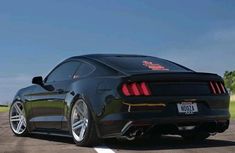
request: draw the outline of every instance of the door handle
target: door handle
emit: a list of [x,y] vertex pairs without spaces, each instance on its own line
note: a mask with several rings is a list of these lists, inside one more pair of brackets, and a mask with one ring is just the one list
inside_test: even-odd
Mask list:
[[57,89],[56,92],[60,94],[64,93],[64,90],[62,89]]

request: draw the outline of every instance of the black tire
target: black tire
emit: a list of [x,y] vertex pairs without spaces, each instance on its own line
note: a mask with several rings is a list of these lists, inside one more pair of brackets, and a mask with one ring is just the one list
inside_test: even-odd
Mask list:
[[194,142],[197,141],[203,141],[209,137],[211,135],[207,132],[193,132],[191,133],[186,133],[181,135],[184,140],[187,141],[193,142],[194,140]]
[[[27,127],[27,118],[24,109],[25,111],[23,103],[19,101],[16,101],[12,103],[9,110],[9,121],[10,127],[14,135],[20,137],[24,137],[29,135],[29,133]],[[25,123],[26,125],[24,126],[26,126],[24,131],[23,132],[19,132],[17,133],[15,129],[14,123],[12,123],[11,119],[13,113],[14,115],[14,112],[13,112],[15,108],[14,107],[17,103],[19,104],[21,109],[24,111]]]
[[[74,141],[76,145],[86,147],[92,146],[98,143],[98,139],[96,131],[95,123],[92,116],[91,111],[89,107],[89,105],[87,105],[87,103],[82,99],[80,99],[76,101],[73,106],[71,110],[70,117],[70,130]],[[72,124],[71,126],[72,119],[72,115],[73,111],[72,111],[76,105],[79,101],[81,101],[85,103],[87,107],[88,115],[88,125],[85,132],[84,137],[81,141],[76,140],[76,139],[73,134],[72,129]]]

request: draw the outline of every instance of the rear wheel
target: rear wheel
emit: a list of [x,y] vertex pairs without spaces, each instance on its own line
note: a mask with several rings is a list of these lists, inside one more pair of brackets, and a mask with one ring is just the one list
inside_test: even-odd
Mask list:
[[85,101],[81,99],[77,100],[79,101],[76,101],[72,108],[70,122],[71,120],[71,132],[75,143],[80,146],[90,146],[97,142],[97,136],[95,128],[95,124],[92,117],[90,110]]
[[181,135],[182,136],[184,140],[189,141],[202,141],[208,138],[210,135],[208,132],[194,132],[190,133],[186,133]]
[[10,109],[9,114],[9,120],[11,129],[16,136],[26,136],[28,133],[27,128],[26,117],[24,107],[22,102],[17,101],[13,103]]

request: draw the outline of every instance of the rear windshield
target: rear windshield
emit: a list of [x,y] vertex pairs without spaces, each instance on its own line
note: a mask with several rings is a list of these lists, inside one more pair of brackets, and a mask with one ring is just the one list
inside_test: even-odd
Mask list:
[[120,56],[116,56],[114,57],[101,57],[103,58],[99,59],[107,64],[112,66],[122,71],[129,72],[186,72],[190,71],[190,70],[184,67],[169,61],[162,59],[154,57],[142,56],[133,56],[129,57],[124,56],[118,57]]

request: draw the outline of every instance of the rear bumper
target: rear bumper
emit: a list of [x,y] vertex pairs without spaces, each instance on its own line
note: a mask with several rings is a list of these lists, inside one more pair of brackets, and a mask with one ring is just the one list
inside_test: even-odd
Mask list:
[[[230,116],[229,109],[229,95],[217,96],[181,96],[159,97],[138,97],[134,98],[130,97],[125,99],[121,98],[114,99],[109,101],[105,107],[103,115],[98,118],[97,123],[100,137],[116,137],[121,136],[125,134],[124,128],[129,124],[134,127],[141,128],[143,127],[149,129],[157,127],[162,127],[162,129],[166,129],[163,133],[176,134],[180,132],[176,130],[171,131],[166,128],[169,127],[173,127],[173,129],[176,129],[182,125],[201,127],[205,130],[207,130],[211,133],[218,132],[223,132],[228,128]],[[198,111],[197,113],[189,115],[179,113],[177,108],[177,104],[186,101],[190,101],[193,103],[197,103]],[[160,105],[152,106],[152,104],[164,104],[165,106]],[[147,108],[141,106],[143,104],[148,104]],[[206,126],[209,124],[212,126],[212,130],[208,127]],[[131,110],[128,105],[124,104],[131,104]]]
[[211,133],[224,132],[228,128],[230,115],[227,110],[215,110],[211,111],[210,115],[199,115],[171,116],[165,117],[167,116],[162,116],[158,113],[149,113],[144,112],[132,113],[124,113],[112,114],[102,119],[99,124],[100,129],[100,133],[103,138],[114,137],[118,137],[125,136],[131,130],[141,129],[145,132],[158,132],[162,134],[179,134],[183,132],[188,132],[185,130],[180,130],[180,127],[195,126],[194,130],[195,129],[199,130],[198,129],[206,131]]

